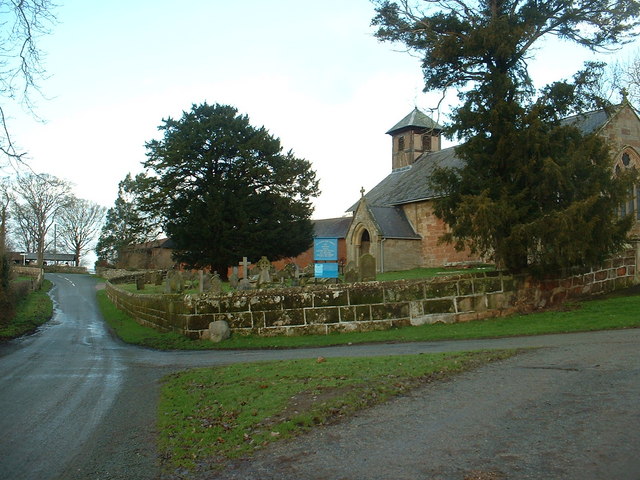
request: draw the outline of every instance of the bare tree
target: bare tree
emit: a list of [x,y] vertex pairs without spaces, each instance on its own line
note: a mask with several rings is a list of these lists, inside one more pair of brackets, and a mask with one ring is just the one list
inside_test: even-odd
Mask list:
[[38,83],[44,76],[43,55],[37,44],[39,37],[50,32],[49,28],[55,21],[53,10],[55,6],[50,0],[0,0],[0,71],[0,96],[3,100],[0,106],[0,152],[6,159],[0,166],[22,164],[25,152],[17,147],[13,140],[8,127],[9,108],[19,106],[26,109],[33,114],[32,92],[39,92]]
[[106,208],[90,201],[72,197],[66,205],[60,210],[57,221],[59,226],[58,237],[64,247],[74,252],[78,266],[81,258],[88,251],[91,244],[100,230],[106,213]]
[[31,209],[26,205],[19,204],[14,202],[12,208],[13,237],[17,242],[18,247],[26,252],[35,252],[37,247],[37,222],[36,217]]
[[622,75],[623,83],[626,87],[629,96],[629,100],[637,107],[640,103],[640,51],[638,51],[632,59],[622,67],[623,73]]
[[9,180],[5,178],[0,181],[0,252],[4,253],[7,243],[7,230],[10,206],[12,198],[10,184]]
[[15,212],[30,217],[31,227],[35,236],[38,265],[43,265],[44,256],[47,235],[59,212],[69,201],[70,191],[70,183],[48,174],[28,174],[17,178],[15,188],[19,207]]

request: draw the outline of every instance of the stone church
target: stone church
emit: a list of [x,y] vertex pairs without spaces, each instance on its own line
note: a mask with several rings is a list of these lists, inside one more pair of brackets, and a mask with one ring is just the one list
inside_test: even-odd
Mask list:
[[[447,225],[433,214],[434,193],[429,189],[428,180],[436,166],[461,167],[461,161],[455,154],[454,147],[441,149],[441,126],[416,108],[387,132],[392,138],[391,173],[371,190],[365,194],[348,210],[354,215],[345,236],[347,260],[356,262],[360,255],[368,252],[375,257],[378,271],[404,270],[419,267],[438,267],[476,262],[482,260],[464,251],[458,253],[452,245],[440,243],[439,239],[447,229]],[[640,118],[626,99],[610,113],[603,110],[594,111],[565,119],[565,122],[575,125],[586,134],[595,132],[610,141],[615,161],[612,174],[626,168],[640,168]],[[627,204],[621,207],[621,214],[632,213],[637,220],[631,233],[633,237],[640,237],[640,193],[637,188],[630,196]]]

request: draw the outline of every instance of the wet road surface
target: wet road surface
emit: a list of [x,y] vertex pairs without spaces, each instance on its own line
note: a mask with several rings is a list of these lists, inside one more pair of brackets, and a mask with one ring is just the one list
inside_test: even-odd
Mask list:
[[[0,479],[122,479],[151,480],[160,476],[154,441],[155,409],[161,376],[188,367],[278,359],[409,354],[489,348],[546,347],[496,365],[491,365],[441,385],[430,386],[335,426],[319,429],[292,444],[277,445],[260,454],[252,461],[232,464],[219,478],[364,479],[387,478],[462,479],[471,471],[506,474],[505,478],[595,478],[640,479],[640,329],[632,330],[489,340],[353,346],[294,350],[217,352],[160,352],[128,346],[109,335],[95,303],[96,279],[87,275],[47,274],[55,285],[51,294],[55,304],[54,319],[35,334],[0,346]],[[617,474],[613,477],[600,475],[607,471]]]

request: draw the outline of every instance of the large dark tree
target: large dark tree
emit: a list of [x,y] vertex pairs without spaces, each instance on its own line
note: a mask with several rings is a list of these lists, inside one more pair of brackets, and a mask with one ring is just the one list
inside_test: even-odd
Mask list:
[[616,217],[616,208],[630,189],[631,174],[613,178],[611,154],[604,140],[594,135],[585,136],[575,124],[563,122],[561,117],[609,106],[593,93],[600,65],[591,64],[569,81],[560,81],[539,91],[534,90],[527,66],[534,46],[542,37],[554,35],[595,50],[615,47],[628,38],[635,27],[640,4],[633,0],[448,0],[411,2],[379,1],[373,24],[378,26],[377,36],[383,40],[399,42],[421,55],[426,91],[457,88],[461,103],[454,111],[444,133],[465,142],[455,150],[465,166],[456,170],[439,169],[433,180],[433,187],[442,194],[436,202],[436,214],[448,223],[452,229],[444,239],[495,259],[498,264],[515,272],[534,267],[544,270],[594,262],[623,246],[631,219]]
[[148,173],[146,184],[142,182],[146,208],[161,217],[163,229],[176,244],[175,259],[191,267],[197,268],[210,266],[224,276],[229,266],[234,265],[245,256],[254,261],[265,255],[271,260],[298,255],[312,245],[311,199],[319,193],[316,177],[308,161],[295,157],[292,152],[283,153],[280,141],[263,128],[251,126],[247,115],[240,115],[234,107],[219,104],[211,105],[204,103],[184,112],[180,120],[165,119],[159,129],[165,137],[146,143],[148,158],[144,165]]
[[139,198],[136,192],[140,176],[133,177],[129,174],[118,184],[118,195],[113,207],[107,210],[106,217],[96,247],[97,260],[103,264],[113,265],[117,263],[120,250],[124,247],[151,241],[158,237],[158,225],[156,219],[141,211],[139,203]]

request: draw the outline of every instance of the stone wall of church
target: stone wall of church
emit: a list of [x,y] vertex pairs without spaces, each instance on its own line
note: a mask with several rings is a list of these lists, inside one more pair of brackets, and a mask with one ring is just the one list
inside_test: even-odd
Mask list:
[[386,272],[393,271],[409,270],[414,268],[418,268],[422,266],[422,245],[420,240],[386,239],[380,243],[380,263],[381,267],[377,270]]
[[629,106],[624,106],[603,129],[601,134],[615,146],[619,149],[625,146],[630,146],[640,151],[640,124],[636,115]]
[[481,257],[472,255],[467,251],[456,251],[453,245],[439,242],[440,237],[447,232],[447,226],[443,221],[436,217],[433,211],[433,206],[431,201],[425,201],[409,204],[403,206],[406,215],[417,233],[422,236],[422,250],[421,254],[422,258],[422,267],[438,267],[465,263],[482,261]]

